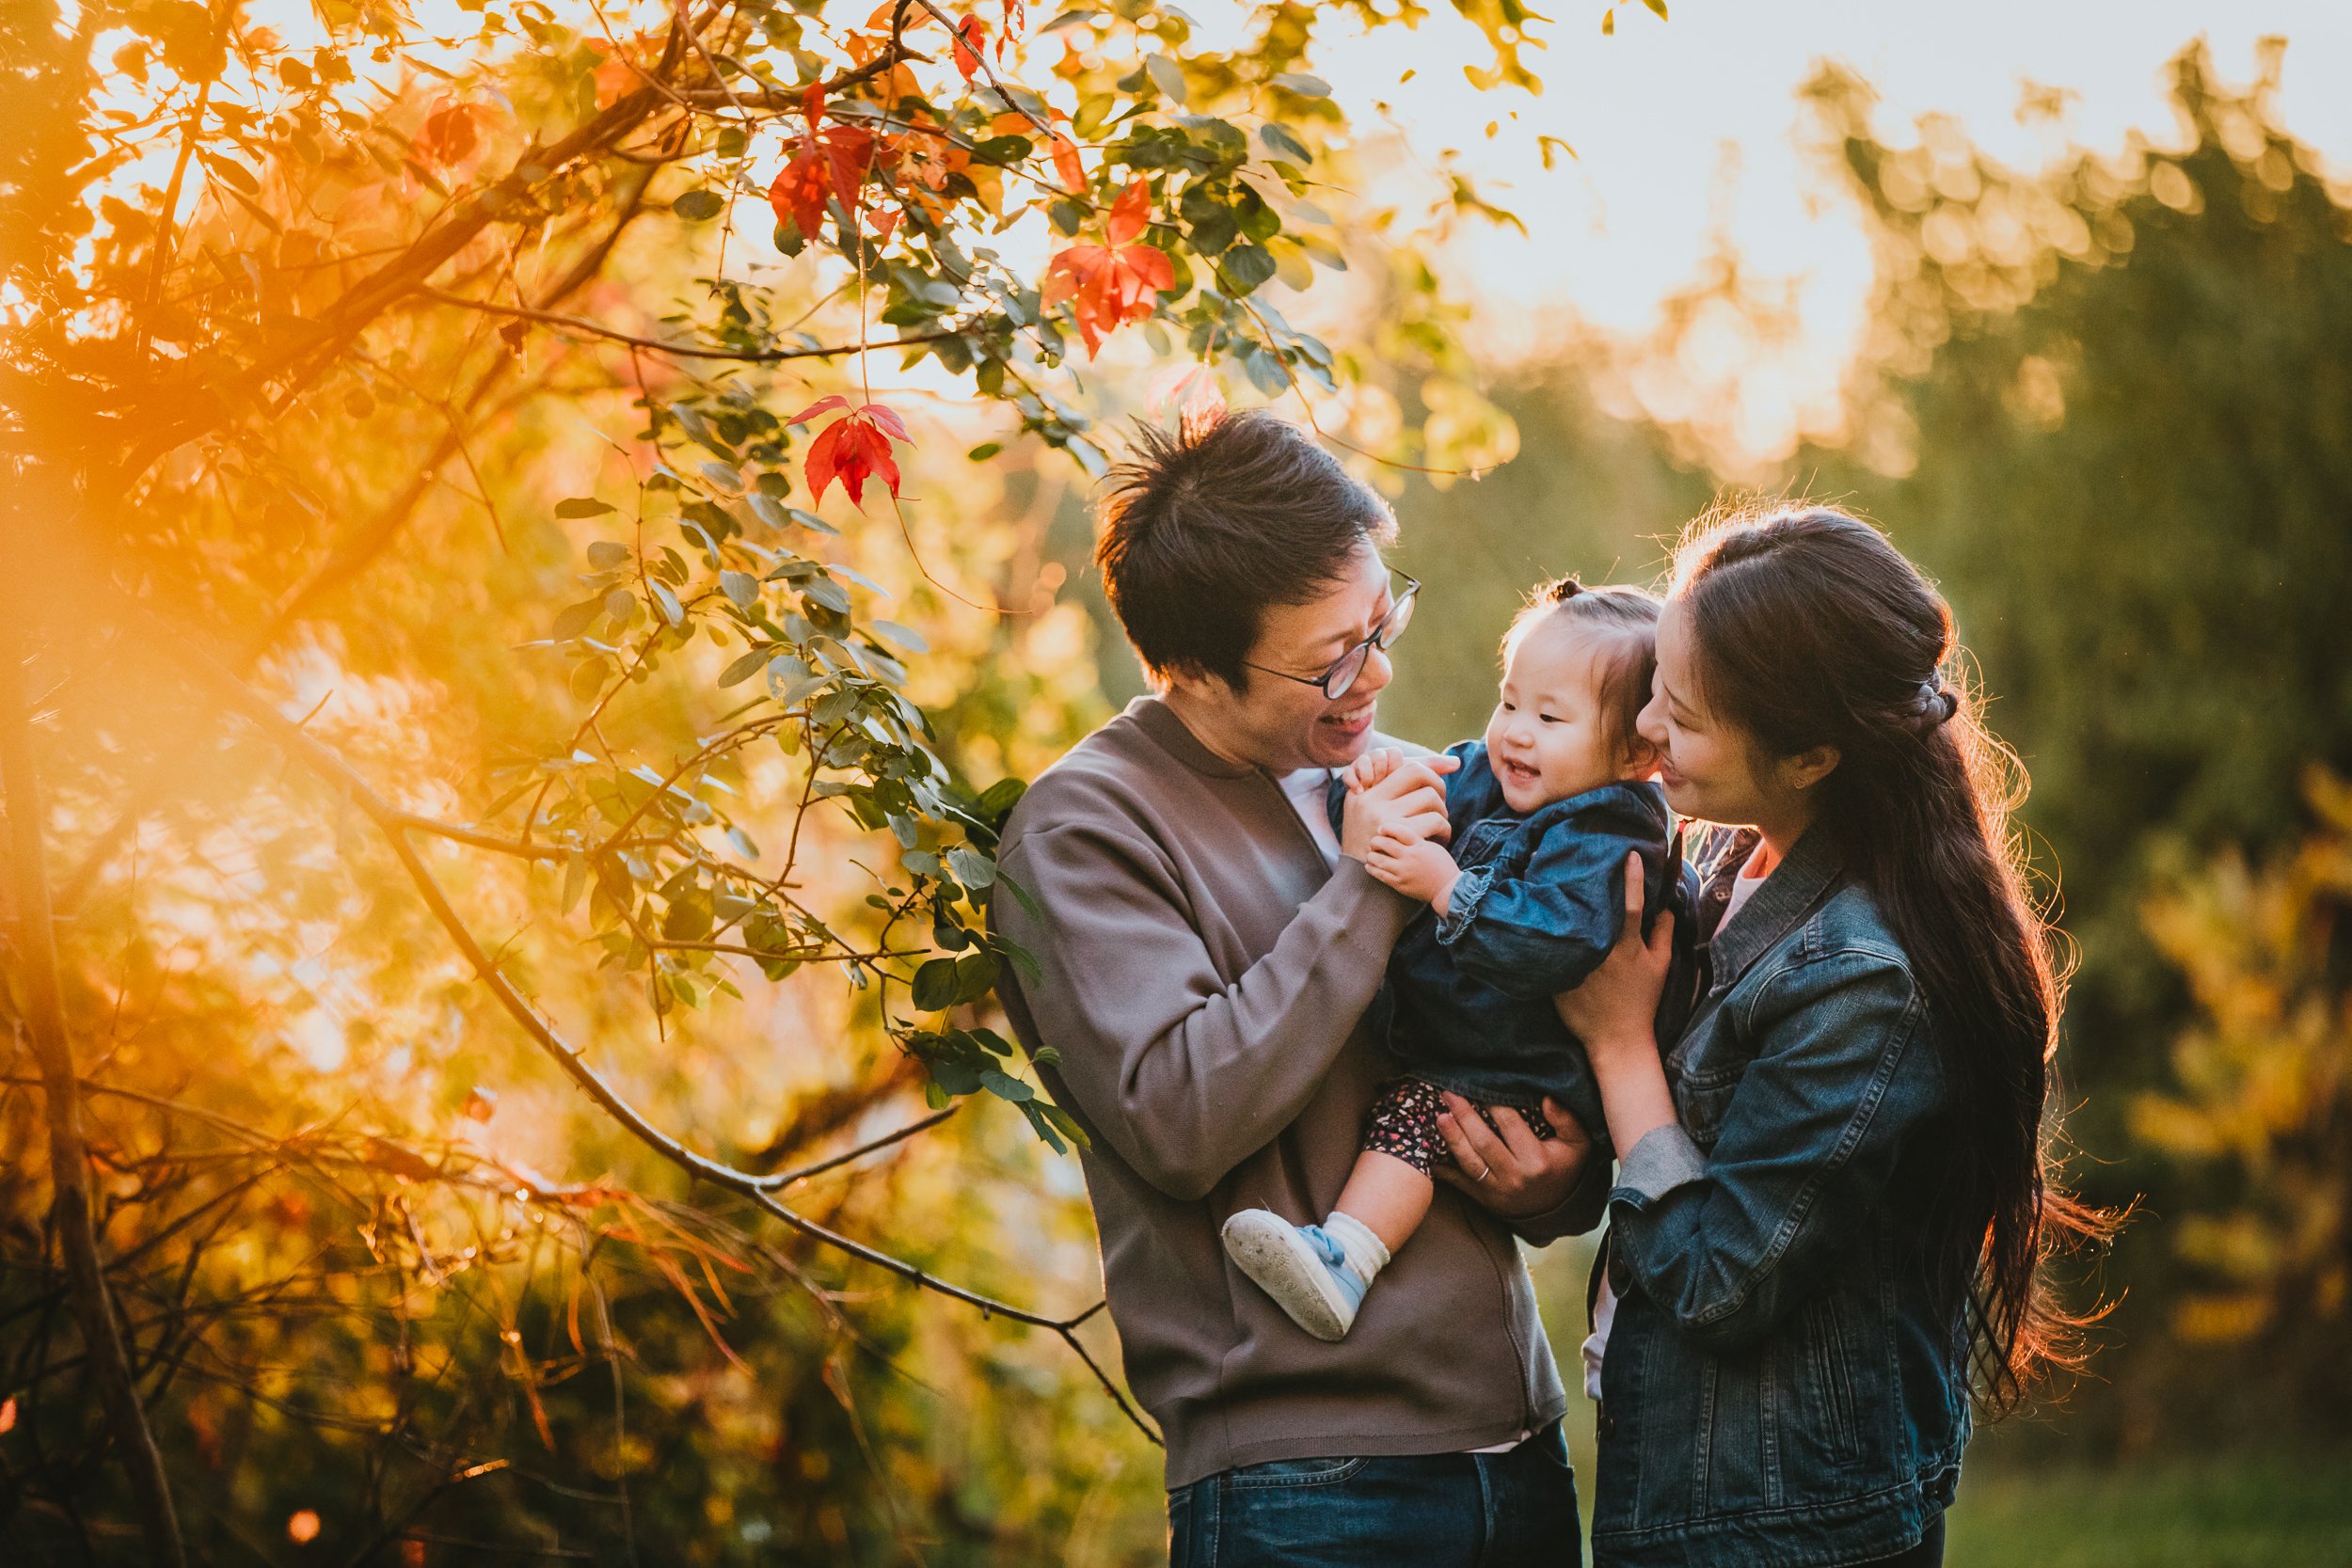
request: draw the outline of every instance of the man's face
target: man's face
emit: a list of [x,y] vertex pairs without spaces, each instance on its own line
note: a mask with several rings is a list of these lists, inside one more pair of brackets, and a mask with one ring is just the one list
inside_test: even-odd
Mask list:
[[1376,696],[1393,678],[1388,657],[1376,648],[1341,698],[1327,699],[1318,688],[1284,676],[1318,678],[1344,653],[1375,632],[1392,606],[1389,572],[1376,551],[1367,544],[1341,578],[1306,603],[1268,607],[1248,660],[1252,667],[1246,689],[1238,692],[1215,677],[1176,676],[1169,682],[1188,723],[1213,751],[1279,772],[1308,766],[1343,767],[1364,752],[1372,735]]

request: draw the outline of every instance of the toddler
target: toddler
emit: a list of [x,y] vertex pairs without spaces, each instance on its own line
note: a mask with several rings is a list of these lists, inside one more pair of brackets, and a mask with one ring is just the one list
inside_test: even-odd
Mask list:
[[[1646,870],[1646,921],[1677,906],[1677,958],[1661,1010],[1687,1008],[1689,906],[1652,749],[1637,733],[1634,721],[1649,698],[1660,599],[1640,588],[1585,588],[1566,578],[1542,587],[1505,635],[1500,700],[1482,738],[1448,749],[1462,764],[1447,784],[1452,845],[1378,837],[1364,862],[1374,877],[1429,907],[1409,923],[1392,954],[1383,1004],[1390,1011],[1389,1039],[1410,1071],[1388,1086],[1368,1116],[1363,1149],[1332,1213],[1320,1225],[1295,1225],[1263,1208],[1235,1212],[1222,1228],[1227,1254],[1311,1335],[1334,1341],[1348,1333],[1373,1278],[1416,1230],[1434,1198],[1433,1168],[1453,1162],[1438,1127],[1443,1090],[1518,1111],[1539,1138],[1557,1135],[1540,1107],[1548,1095],[1571,1110],[1604,1161],[1611,1157],[1597,1087],[1581,1046],[1559,1021],[1550,997],[1578,985],[1613,947],[1623,921],[1625,863],[1638,849]],[[1366,787],[1398,764],[1397,752],[1378,751],[1359,759],[1343,782],[1347,792]],[[1661,1020],[1661,1039],[1677,1037],[1679,1019]]]

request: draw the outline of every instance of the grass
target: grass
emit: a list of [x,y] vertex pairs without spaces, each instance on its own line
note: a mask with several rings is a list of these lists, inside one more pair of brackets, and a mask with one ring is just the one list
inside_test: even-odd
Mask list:
[[2195,1462],[2173,1459],[2125,1467],[2044,1466],[2032,1470],[1999,1460],[1964,1466],[1959,1500],[1949,1518],[1947,1561],[1953,1568],[2352,1568],[2352,1454],[2235,1453]]

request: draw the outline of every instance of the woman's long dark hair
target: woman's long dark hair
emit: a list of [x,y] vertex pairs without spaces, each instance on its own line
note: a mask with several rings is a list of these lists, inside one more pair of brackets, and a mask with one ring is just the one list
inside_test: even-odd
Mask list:
[[1933,1227],[1943,1281],[1964,1305],[1980,1396],[1996,1416],[2013,1407],[2038,1370],[2076,1362],[2082,1323],[2053,1301],[2042,1274],[2053,1250],[2105,1232],[2108,1220],[2073,1201],[2057,1183],[2052,1160],[2051,1062],[2063,988],[2050,931],[2027,894],[2022,850],[2008,820],[2024,778],[2014,756],[1982,727],[1973,697],[1956,678],[1952,616],[1945,600],[1871,526],[1830,508],[1804,509],[1701,521],[1677,550],[1673,595],[1689,612],[1703,701],[1773,758],[1836,746],[1841,761],[1821,784],[1818,828],[1836,832],[1848,865],[1869,890],[1911,961],[1961,1093],[1951,1130],[1957,1159]]

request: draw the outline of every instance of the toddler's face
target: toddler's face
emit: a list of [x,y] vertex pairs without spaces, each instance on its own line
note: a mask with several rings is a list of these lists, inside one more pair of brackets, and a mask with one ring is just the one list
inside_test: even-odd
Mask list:
[[1547,614],[1529,626],[1509,655],[1498,704],[1485,734],[1490,763],[1508,806],[1521,813],[1644,772],[1618,748],[1614,716],[1603,711],[1600,689],[1610,662],[1611,637],[1558,614]]

